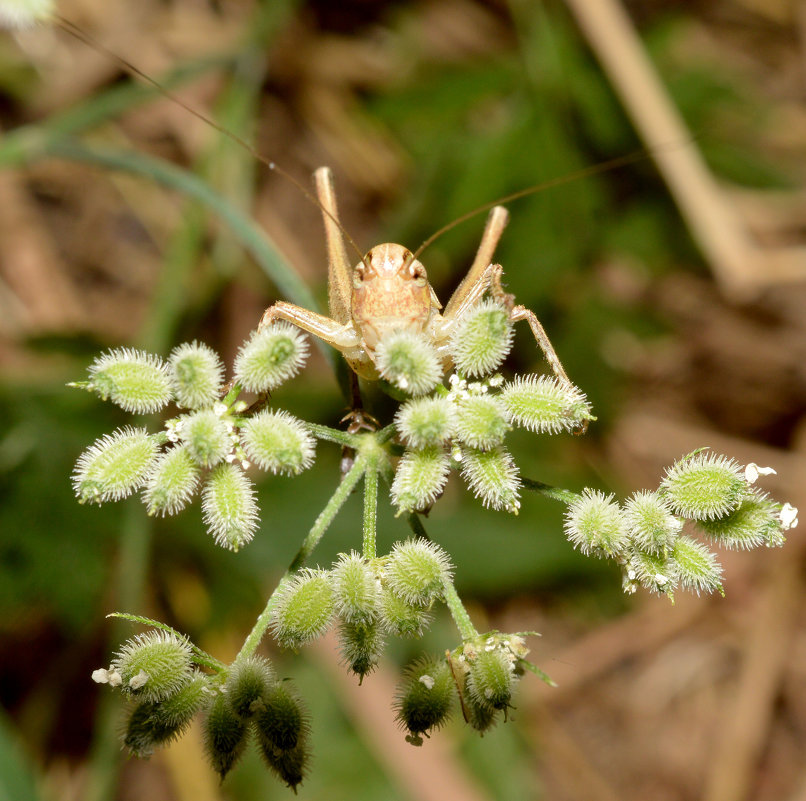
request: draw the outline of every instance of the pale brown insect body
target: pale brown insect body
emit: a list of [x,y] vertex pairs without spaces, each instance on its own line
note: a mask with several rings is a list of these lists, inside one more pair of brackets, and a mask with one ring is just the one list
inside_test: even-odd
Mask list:
[[328,275],[329,317],[286,302],[279,302],[268,308],[261,319],[260,329],[278,320],[286,320],[318,337],[340,351],[358,376],[368,380],[380,378],[375,358],[375,350],[385,335],[400,330],[424,334],[442,359],[445,370],[451,366],[448,342],[456,322],[488,292],[508,309],[511,322],[526,320],[557,377],[566,382],[570,382],[541,324],[530,310],[514,304],[514,299],[504,291],[501,283],[502,267],[492,263],[492,256],[508,220],[508,211],[497,205],[491,211],[473,264],[443,309],[428,281],[425,266],[403,245],[388,243],[373,247],[355,267],[350,268],[340,227],[331,171],[323,167],[315,172],[316,187],[324,218],[328,250]]

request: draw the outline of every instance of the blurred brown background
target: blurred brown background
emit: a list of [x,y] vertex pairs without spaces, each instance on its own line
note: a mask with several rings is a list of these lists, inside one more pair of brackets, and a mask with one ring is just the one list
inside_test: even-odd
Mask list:
[[[213,117],[304,183],[321,163],[334,168],[343,223],[362,250],[382,240],[415,246],[457,215],[523,187],[590,172],[508,205],[513,217],[498,254],[511,292],[539,314],[573,378],[590,395],[599,418],[586,438],[513,439],[523,474],[576,489],[589,484],[619,493],[654,487],[671,460],[702,445],[779,470],[764,486],[780,498],[806,509],[806,193],[806,6],[795,0],[615,3],[604,0],[249,3],[239,0],[63,0],[58,11],[93,39],[165,84],[185,103]],[[13,799],[262,799],[288,796],[251,756],[220,788],[202,764],[197,731],[145,763],[122,758],[115,734],[121,708],[88,680],[128,628],[109,626],[103,615],[120,607],[164,619],[225,660],[230,659],[336,479],[338,454],[321,445],[316,467],[288,487],[278,478],[261,487],[264,528],[249,549],[234,557],[205,542],[197,508],[169,521],[144,521],[136,502],[89,510],[71,498],[68,475],[80,450],[126,417],[63,384],[80,378],[97,350],[127,344],[167,353],[176,342],[201,338],[230,358],[268,305],[283,294],[229,228],[185,190],[165,186],[154,164],[175,163],[260,225],[324,306],[325,252],[318,210],[289,182],[268,173],[249,154],[128,73],[119,62],[56,27],[0,37],[0,407],[0,642],[0,773]],[[623,598],[616,569],[580,558],[562,538],[560,509],[531,496],[515,520],[486,512],[454,481],[428,522],[429,532],[455,557],[459,586],[480,628],[539,629],[532,656],[558,683],[556,690],[525,679],[511,721],[480,739],[457,721],[417,751],[391,730],[390,694],[398,667],[422,648],[396,643],[389,663],[356,690],[327,644],[279,664],[296,679],[313,712],[315,763],[299,795],[313,799],[607,799],[806,800],[806,627],[801,528],[780,551],[722,554],[727,598]],[[337,425],[344,404],[327,361],[318,355],[276,401],[306,418]],[[470,262],[484,222],[482,215],[441,237],[421,258],[444,301]],[[318,557],[322,563],[357,544],[357,505],[345,511]],[[436,653],[455,644],[449,621],[438,619],[424,646]],[[521,370],[541,369],[533,345],[522,331],[513,364]],[[382,549],[407,533],[388,513],[381,528]],[[643,149],[652,155],[612,169],[588,168]],[[389,416],[389,402],[369,394],[378,416]]]

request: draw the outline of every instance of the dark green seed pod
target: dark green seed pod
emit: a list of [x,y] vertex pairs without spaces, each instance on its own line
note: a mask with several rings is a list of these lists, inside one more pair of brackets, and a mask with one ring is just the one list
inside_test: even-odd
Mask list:
[[283,782],[296,793],[296,788],[303,780],[307,770],[309,758],[309,748],[306,740],[302,740],[293,748],[285,751],[274,748],[268,743],[261,740],[260,744],[261,752],[270,770]]
[[377,666],[383,648],[384,638],[379,626],[375,623],[355,623],[343,621],[339,627],[339,641],[342,655],[350,670],[359,676],[361,680]]
[[382,612],[380,622],[384,629],[395,636],[415,638],[420,637],[431,621],[432,617],[427,611],[409,604],[388,590],[383,590],[381,598],[381,608]]
[[471,694],[468,687],[469,681],[466,679],[463,696],[464,710],[467,723],[473,728],[482,734],[491,728],[496,722],[498,713],[496,709],[490,705],[478,703]]
[[124,744],[133,755],[140,757],[149,756],[155,748],[166,744],[180,735],[187,729],[196,713],[208,697],[207,680],[203,675],[198,674],[175,694],[161,703],[141,703],[134,708],[129,718],[124,736]]
[[508,654],[501,649],[496,647],[485,648],[477,652],[472,661],[468,658],[469,668],[467,684],[468,693],[478,705],[489,705],[494,709],[499,710],[506,709],[510,704],[514,684],[516,680],[513,670],[513,663]]
[[394,703],[398,721],[410,732],[405,739],[413,745],[422,746],[422,735],[440,727],[447,721],[450,712],[455,689],[451,672],[444,660],[438,660],[431,657],[423,657],[406,670]]
[[225,685],[227,698],[233,711],[243,719],[247,719],[263,706],[263,697],[270,689],[274,681],[273,671],[268,661],[258,656],[252,656],[232,666]]
[[246,746],[248,729],[246,724],[232,709],[225,695],[219,694],[210,706],[204,725],[204,744],[206,753],[212,766],[223,780],[242,755]]
[[263,696],[263,707],[255,716],[255,726],[262,745],[265,743],[265,748],[286,751],[294,748],[306,737],[309,728],[308,715],[302,703],[295,693],[289,689],[287,682],[275,682]]

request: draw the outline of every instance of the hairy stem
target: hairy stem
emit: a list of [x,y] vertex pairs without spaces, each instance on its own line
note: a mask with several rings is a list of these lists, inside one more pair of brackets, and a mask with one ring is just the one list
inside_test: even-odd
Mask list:
[[566,504],[569,504],[581,497],[579,493],[564,489],[551,486],[542,482],[530,479],[525,477],[521,477],[523,487],[553,500],[561,501]]
[[463,641],[463,643],[478,637],[478,632],[474,626],[467,611],[458,595],[453,582],[449,581],[445,583],[443,592],[446,604]]
[[278,593],[304,564],[346,501],[366,470],[366,461],[359,457],[353,466],[343,479],[316,520],[286,572],[269,598],[263,611],[258,618],[235,660],[237,662],[249,657],[254,654],[269,625]]
[[374,559],[376,555],[376,533],[378,486],[378,463],[370,460],[364,476],[364,499],[363,522],[363,556],[367,559]]
[[310,432],[312,434],[319,439],[328,441],[355,449],[359,442],[358,436],[326,426],[308,422],[306,422],[306,426]]

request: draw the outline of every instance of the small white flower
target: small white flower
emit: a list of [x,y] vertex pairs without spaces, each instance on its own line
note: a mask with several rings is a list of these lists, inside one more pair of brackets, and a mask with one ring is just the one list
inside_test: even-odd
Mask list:
[[144,670],[140,670],[137,675],[131,678],[129,682],[129,687],[133,690],[137,690],[144,686],[149,680],[149,676]]
[[656,573],[654,578],[657,583],[657,584],[662,585],[668,582],[669,578],[664,575],[660,573]]
[[435,681],[433,677],[427,674],[424,674],[419,678],[419,682],[423,684],[429,690],[433,688]]
[[109,682],[109,670],[101,668],[96,670],[92,672],[91,677],[93,681],[100,684],[104,684]]
[[798,509],[787,502],[783,506],[779,514],[781,525],[784,530],[788,530],[797,527],[798,523],[797,514],[798,516]]
[[218,402],[213,405],[213,410],[216,415],[220,417],[224,415],[227,411],[227,405],[222,402]]
[[110,670],[108,676],[108,682],[111,687],[116,687],[121,686],[122,682],[122,678],[120,673],[116,670]]
[[751,461],[745,468],[744,474],[746,481],[750,484],[754,484],[760,476],[773,475],[777,474],[776,470],[771,467],[761,467]]

